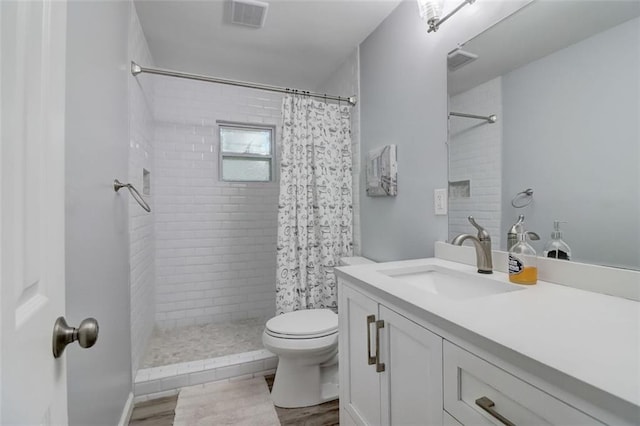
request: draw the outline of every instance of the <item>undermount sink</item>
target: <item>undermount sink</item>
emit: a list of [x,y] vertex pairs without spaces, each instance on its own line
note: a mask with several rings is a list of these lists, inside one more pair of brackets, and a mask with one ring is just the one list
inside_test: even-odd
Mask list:
[[434,265],[421,265],[423,266],[408,267],[378,271],[381,273],[409,285],[432,294],[454,300],[463,300],[521,290],[525,287],[493,280],[481,276],[477,276]]

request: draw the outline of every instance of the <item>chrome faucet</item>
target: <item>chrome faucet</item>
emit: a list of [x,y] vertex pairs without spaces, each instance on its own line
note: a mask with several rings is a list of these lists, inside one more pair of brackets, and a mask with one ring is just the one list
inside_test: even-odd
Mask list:
[[468,220],[478,231],[477,237],[470,234],[461,234],[455,237],[451,242],[451,244],[461,246],[465,240],[470,239],[474,245],[476,250],[477,270],[478,273],[487,274],[492,274],[492,258],[491,239],[489,233],[484,228],[477,224],[473,216],[469,216]]

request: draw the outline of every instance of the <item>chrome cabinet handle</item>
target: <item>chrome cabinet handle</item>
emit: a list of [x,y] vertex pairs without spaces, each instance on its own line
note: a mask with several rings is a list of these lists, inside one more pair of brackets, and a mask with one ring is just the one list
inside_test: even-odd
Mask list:
[[376,372],[385,372],[385,364],[380,362],[380,332],[379,334],[380,329],[384,328],[384,320],[379,320],[375,322],[376,326],[376,345],[375,352]]
[[492,400],[487,397],[483,396],[483,397],[476,399],[475,403],[481,408],[506,426],[515,426],[515,424],[499,413],[493,408],[495,404]]
[[367,353],[368,365],[372,365],[376,363],[376,357],[371,355],[371,324],[375,323],[375,315],[370,315],[368,316],[367,317]]
[[88,318],[82,321],[78,328],[68,326],[64,317],[59,317],[54,324],[52,344],[54,358],[59,358],[62,354],[66,346],[74,341],[78,341],[79,345],[84,348],[90,348],[96,343],[98,336],[99,329],[98,322],[93,318]]

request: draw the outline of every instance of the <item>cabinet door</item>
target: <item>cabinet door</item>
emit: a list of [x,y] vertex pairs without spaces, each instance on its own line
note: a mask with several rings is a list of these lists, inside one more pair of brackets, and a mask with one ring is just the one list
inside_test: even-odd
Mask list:
[[381,360],[385,365],[385,370],[382,374],[381,393],[382,423],[386,425],[443,425],[442,362],[442,338],[380,304],[380,317],[384,322],[384,328],[380,330],[382,351]]
[[367,318],[372,315],[378,320],[378,304],[373,300],[350,288],[342,280],[339,284],[339,363],[340,385],[340,404],[344,411],[350,415],[352,421],[361,425],[380,425],[380,374],[376,372],[376,365],[368,364],[369,354],[375,354],[372,343],[375,338],[375,330],[373,324],[368,324]]

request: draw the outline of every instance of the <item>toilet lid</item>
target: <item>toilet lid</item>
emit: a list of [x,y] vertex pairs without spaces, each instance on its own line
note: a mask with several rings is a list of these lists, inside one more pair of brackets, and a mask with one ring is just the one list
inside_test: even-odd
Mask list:
[[294,337],[294,336],[321,337],[336,332],[338,328],[338,317],[334,312],[329,309],[311,309],[307,310],[300,310],[279,315],[267,321],[266,326],[267,330],[272,334],[284,335]]

